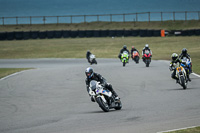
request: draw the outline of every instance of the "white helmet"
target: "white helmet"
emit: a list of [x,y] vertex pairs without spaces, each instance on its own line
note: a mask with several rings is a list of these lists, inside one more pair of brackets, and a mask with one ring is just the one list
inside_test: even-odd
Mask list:
[[146,43],[145,48],[149,48],[149,45],[147,44]]

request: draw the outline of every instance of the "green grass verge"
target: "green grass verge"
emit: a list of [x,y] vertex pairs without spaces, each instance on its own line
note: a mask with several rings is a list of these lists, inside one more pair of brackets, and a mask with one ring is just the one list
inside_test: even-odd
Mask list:
[[109,30],[130,29],[156,29],[175,30],[194,29],[199,29],[200,27],[200,21],[196,20],[190,20],[186,21],[167,21],[159,22],[161,21],[143,22],[94,22],[86,23],[66,24],[35,24],[31,25],[27,24],[11,25],[4,25],[6,26],[0,25],[0,30],[1,32],[8,31],[6,32],[19,31],[40,31],[63,30],[104,30],[111,29]]
[[190,128],[182,130],[180,130],[169,132],[170,133],[200,133],[200,127],[196,127],[194,128]]
[[193,71],[200,74],[200,60],[199,56],[200,46],[199,41],[200,43],[200,37],[196,36],[192,36],[190,37],[163,37],[165,38],[159,37],[125,37],[109,38],[111,37],[103,38],[73,38],[63,39],[65,38],[59,39],[44,39],[28,40],[4,41],[0,41],[0,57],[1,59],[36,58],[85,58],[87,49],[96,55],[97,58],[116,58],[120,50],[125,43],[130,51],[132,44],[141,52],[147,42],[150,46],[150,47],[153,52],[153,60],[171,60],[171,55],[174,51],[180,55],[182,48],[187,48],[188,52],[191,56],[193,64]]
[[25,70],[30,69],[28,68],[0,68],[0,79],[11,74]]

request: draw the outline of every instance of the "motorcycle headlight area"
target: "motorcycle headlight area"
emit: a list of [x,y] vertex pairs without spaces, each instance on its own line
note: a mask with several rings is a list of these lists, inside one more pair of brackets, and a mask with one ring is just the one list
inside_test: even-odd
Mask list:
[[178,71],[182,71],[183,68],[182,67],[178,67],[177,70]]

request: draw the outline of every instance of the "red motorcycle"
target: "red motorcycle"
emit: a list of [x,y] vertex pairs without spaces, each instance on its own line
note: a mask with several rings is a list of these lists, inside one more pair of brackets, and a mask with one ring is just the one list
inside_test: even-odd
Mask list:
[[149,67],[149,65],[151,61],[151,56],[152,56],[149,50],[145,50],[143,57],[143,60],[146,65],[146,67]]

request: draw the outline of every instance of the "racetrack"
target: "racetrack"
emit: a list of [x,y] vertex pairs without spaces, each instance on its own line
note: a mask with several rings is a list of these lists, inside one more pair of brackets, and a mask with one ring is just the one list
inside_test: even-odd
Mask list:
[[85,70],[89,65],[85,59],[20,59],[18,60],[0,60],[0,67],[16,68],[29,67],[38,69],[26,70],[16,75],[0,80],[0,132],[3,133],[86,133],[123,133],[153,133],[161,131],[186,127],[200,125],[200,78],[193,75],[191,75],[192,82],[188,83],[188,89],[184,90],[170,78],[171,73],[168,68],[169,66],[169,61],[152,61],[149,68],[146,68],[143,62],[136,64],[132,61],[125,67],[122,67],[122,63],[117,59],[97,59],[98,65],[92,65],[95,72],[102,74],[113,87],[120,96],[123,105],[122,110],[117,111],[113,110],[107,113],[103,112],[96,103],[91,102],[86,90],[85,83]]

